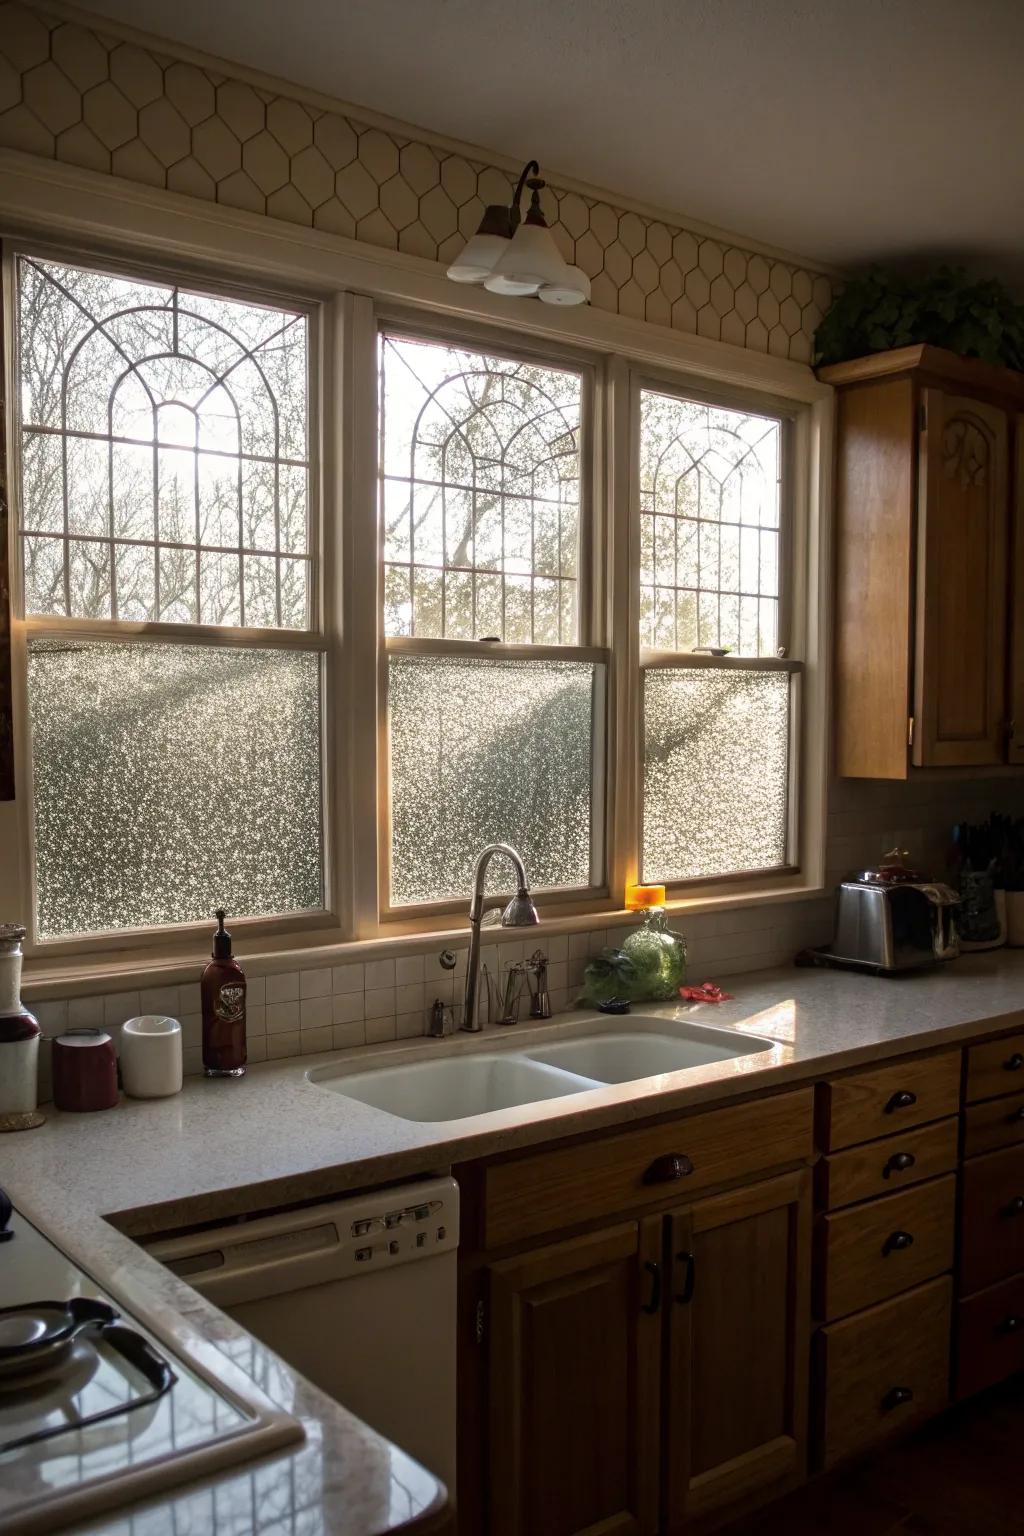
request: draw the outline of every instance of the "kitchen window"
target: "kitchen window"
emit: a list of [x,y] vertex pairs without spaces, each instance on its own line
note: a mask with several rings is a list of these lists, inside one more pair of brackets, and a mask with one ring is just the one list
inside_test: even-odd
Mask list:
[[[535,891],[585,893],[603,884],[605,651],[589,646],[591,368],[387,327],[379,333],[378,457],[387,760],[382,782],[381,907],[386,913],[466,901],[476,853],[489,842],[510,842],[523,855]],[[501,890],[509,872],[495,864],[491,890]]]
[[304,308],[26,252],[14,257],[16,297],[16,510],[31,746],[35,936],[45,941],[205,922],[220,904],[239,917],[280,917],[324,908],[321,724],[325,645],[319,620],[312,314]]
[[640,653],[642,786],[640,868],[642,880],[672,885],[790,870],[796,861],[793,781],[798,757],[795,728],[801,664],[790,655],[790,548],[785,470],[791,423],[783,416],[723,404],[657,385],[637,390],[636,485],[639,528],[638,614]]

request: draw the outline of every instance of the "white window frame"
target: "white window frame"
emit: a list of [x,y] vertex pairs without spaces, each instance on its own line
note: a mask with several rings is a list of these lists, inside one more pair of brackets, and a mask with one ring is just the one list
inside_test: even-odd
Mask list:
[[[321,625],[330,685],[325,688],[325,845],[327,910],[310,919],[245,920],[249,953],[273,952],[275,935],[291,949],[328,946],[354,953],[382,939],[462,928],[464,908],[381,918],[378,836],[382,645],[378,571],[376,377],[377,324],[386,323],[527,351],[552,362],[569,353],[594,368],[593,572],[588,636],[608,658],[606,879],[597,895],[541,903],[542,916],[562,928],[591,927],[595,913],[620,914],[625,883],[637,879],[640,753],[639,633],[634,608],[639,538],[632,486],[634,386],[637,378],[793,417],[791,634],[804,666],[799,722],[802,772],[798,802],[799,870],[778,876],[710,881],[682,893],[678,905],[693,911],[777,902],[822,894],[826,808],[832,391],[802,365],[590,309],[556,310],[450,284],[435,263],[164,192],[119,183],[98,173],[0,150],[0,227],[5,237],[69,260],[81,255],[123,266],[161,249],[161,268],[198,287],[221,283],[283,301],[321,306]],[[13,623],[18,794],[14,807],[0,807],[0,884],[8,877],[21,911],[28,910],[25,864],[31,833],[25,813],[25,623]],[[197,951],[195,931],[114,936],[121,950],[103,950],[107,970],[122,958],[137,964]],[[66,954],[103,948],[93,939],[56,947]],[[17,833],[13,855],[1,834],[10,825]]]
[[[794,552],[806,544],[806,499],[795,495],[796,468],[795,459],[796,414],[791,402],[741,390],[718,391],[654,371],[630,370],[631,469],[631,516],[636,529],[636,549],[630,576],[631,622],[639,634],[639,536],[641,524],[639,458],[641,399],[647,391],[772,418],[780,423],[779,593],[778,636],[782,657],[713,656],[639,646],[637,686],[638,780],[636,835],[638,877],[665,884],[667,897],[679,901],[712,888],[742,885],[767,889],[801,873],[803,849],[800,810],[805,746],[801,705],[804,664],[805,635],[797,589],[802,585]],[[659,669],[788,673],[791,679],[787,787],[786,859],[781,866],[665,881],[655,872],[642,868],[644,829],[644,685],[646,672]],[[794,625],[795,613],[802,621]]]
[[[600,364],[593,356],[562,346],[519,344],[482,326],[438,324],[435,318],[384,306],[376,306],[377,335],[389,334],[454,345],[578,373],[581,380],[581,432],[577,609],[578,632],[575,644],[526,644],[385,636],[381,601],[378,631],[380,721],[378,730],[377,809],[378,912],[382,928],[410,920],[431,919],[464,912],[467,898],[392,906],[390,893],[391,849],[388,695],[389,657],[405,655],[461,656],[492,661],[523,659],[574,661],[595,664],[594,709],[591,749],[592,828],[590,856],[591,878],[588,885],[545,890],[537,897],[550,912],[609,899],[605,874],[609,813],[607,746],[607,713],[609,649],[596,596],[594,552],[599,542],[595,531],[603,508],[600,443],[597,410]],[[375,428],[375,480],[379,473],[379,420]],[[377,543],[377,580],[380,584],[384,549]]]

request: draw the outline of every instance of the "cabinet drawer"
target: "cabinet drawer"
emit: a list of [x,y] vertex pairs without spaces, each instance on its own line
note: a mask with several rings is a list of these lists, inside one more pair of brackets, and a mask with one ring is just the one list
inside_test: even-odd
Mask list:
[[904,1291],[953,1268],[956,1176],[947,1175],[932,1182],[819,1219],[818,1313],[826,1321],[841,1317]]
[[956,1390],[959,1397],[968,1396],[998,1382],[1024,1368],[1024,1275],[1019,1275],[958,1304],[958,1333]]
[[957,1162],[958,1120],[951,1118],[829,1155],[820,1161],[817,1169],[819,1202],[822,1206],[833,1209],[867,1199],[892,1193],[902,1188],[954,1170]]
[[962,1177],[962,1216],[960,1290],[962,1295],[968,1295],[1024,1269],[1024,1148],[1013,1148],[972,1159],[964,1165]]
[[967,1048],[966,1096],[968,1103],[1011,1093],[1024,1091],[1024,1034],[1016,1034]]
[[959,1109],[960,1052],[948,1052],[938,1055],[908,1059],[879,1068],[826,1080],[821,1089],[821,1129],[823,1150],[832,1151],[891,1134],[899,1130],[955,1114]]
[[679,1203],[702,1191],[811,1158],[813,1090],[809,1088],[724,1108],[491,1165],[484,1170],[484,1244],[491,1248],[618,1212],[641,1212],[673,1197]]
[[945,1276],[887,1302],[820,1330],[817,1341],[818,1382],[821,1393],[817,1451],[823,1468],[919,1418],[939,1411],[949,1397],[952,1279]]
[[964,1157],[970,1157],[1024,1142],[1024,1092],[1015,1095],[972,1105],[965,1111]]

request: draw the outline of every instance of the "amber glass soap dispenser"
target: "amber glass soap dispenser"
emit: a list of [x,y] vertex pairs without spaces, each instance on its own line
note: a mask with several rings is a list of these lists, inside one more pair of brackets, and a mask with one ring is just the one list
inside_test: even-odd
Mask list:
[[231,935],[224,928],[225,910],[219,908],[215,914],[219,922],[213,938],[212,958],[203,971],[201,980],[202,1032],[202,1055],[204,1072],[207,1077],[241,1077],[246,1071],[246,983],[243,971],[232,955]]

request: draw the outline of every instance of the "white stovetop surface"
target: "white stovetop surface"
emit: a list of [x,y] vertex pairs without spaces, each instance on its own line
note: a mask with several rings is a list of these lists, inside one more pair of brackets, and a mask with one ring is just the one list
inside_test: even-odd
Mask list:
[[[586,1027],[570,1014],[536,1032],[529,1025],[441,1042],[426,1041],[259,1065],[240,1081],[188,1080],[181,1095],[160,1101],[123,1101],[116,1110],[90,1115],[52,1114],[44,1128],[0,1140],[0,1178],[17,1207],[78,1260],[111,1295],[187,1361],[234,1357],[274,1401],[303,1420],[308,1448],[270,1465],[267,1495],[254,1506],[302,1524],[305,1531],[363,1536],[394,1529],[436,1506],[438,1487],[409,1460],[320,1393],[149,1256],[131,1238],[289,1203],[447,1171],[457,1162],[813,1079],[825,1072],[1024,1025],[1024,951],[969,956],[926,974],[890,979],[839,971],[782,969],[731,978],[734,1002],[643,1010],[768,1036],[774,1051],[445,1124],[406,1122],[307,1081],[308,1068],[344,1059],[360,1069],[441,1054],[508,1047]],[[218,1516],[216,1499],[200,1507],[185,1495],[164,1508],[203,1536],[238,1528]]]

